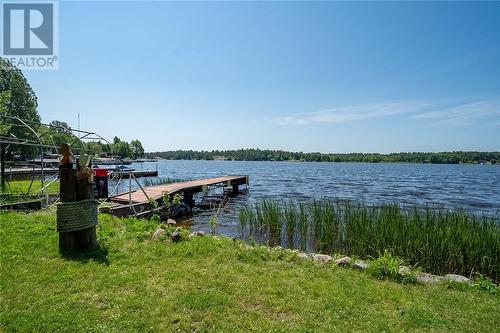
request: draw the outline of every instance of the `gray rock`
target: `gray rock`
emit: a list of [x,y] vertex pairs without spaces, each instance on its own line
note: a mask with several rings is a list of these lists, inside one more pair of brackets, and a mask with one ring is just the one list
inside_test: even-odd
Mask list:
[[417,282],[425,284],[436,284],[443,278],[432,274],[426,273],[421,273],[416,279]]
[[158,228],[154,233],[152,237],[152,240],[157,240],[162,235],[165,233],[165,230],[161,228]]
[[176,226],[176,221],[172,219],[169,218],[167,221],[167,226]]
[[312,254],[312,260],[313,258],[314,262],[324,264],[328,263],[334,259],[331,256],[322,254]]
[[341,266],[349,266],[350,262],[351,262],[351,258],[347,256],[337,259],[334,261],[336,265]]
[[398,271],[399,275],[404,277],[405,276],[410,275],[412,271],[411,270],[408,266],[400,266]]
[[357,260],[359,261],[354,262],[352,266],[357,269],[364,270],[368,268],[370,266],[366,262],[362,260]]
[[297,258],[303,260],[309,260],[312,258],[306,253],[301,252],[297,254]]
[[470,282],[470,279],[464,276],[456,274],[446,274],[444,277],[444,279],[450,281],[463,283]]

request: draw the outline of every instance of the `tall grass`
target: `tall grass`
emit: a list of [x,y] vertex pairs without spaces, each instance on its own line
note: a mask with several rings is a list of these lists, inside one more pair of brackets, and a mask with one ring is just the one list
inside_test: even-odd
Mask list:
[[144,186],[156,186],[168,184],[178,182],[183,182],[187,180],[183,179],[179,179],[167,177],[159,177],[157,178],[150,179],[146,178],[144,180]]
[[500,222],[498,217],[490,217],[471,214],[461,210],[453,211],[432,209],[427,207],[416,207],[405,211],[397,205],[369,206],[335,202],[324,200],[315,200],[309,203],[297,202],[280,203],[276,201],[266,200],[245,208],[240,213],[241,229],[244,237],[252,237],[261,241],[266,241],[270,245],[282,245],[303,250],[311,243],[314,250],[325,253],[340,253],[365,257],[375,257],[387,250],[430,272],[437,273],[459,273],[467,276],[475,272],[487,275],[498,281],[500,277]]

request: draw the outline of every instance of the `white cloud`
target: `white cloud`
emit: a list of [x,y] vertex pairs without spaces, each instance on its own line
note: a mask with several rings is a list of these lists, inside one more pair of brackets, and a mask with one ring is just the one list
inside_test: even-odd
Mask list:
[[434,120],[434,124],[450,124],[465,125],[470,124],[480,119],[487,118],[491,118],[496,116],[500,116],[500,99],[494,99],[488,100],[470,102],[438,109],[436,110],[413,115],[412,118],[417,119],[427,119]]
[[437,124],[464,124],[471,123],[482,118],[491,117],[500,115],[500,99],[492,99],[488,100],[461,102],[446,100],[433,102],[417,101],[397,101],[375,104],[368,104],[355,106],[334,108],[282,117],[274,118],[273,123],[281,125],[306,125],[320,123],[336,123],[358,121],[372,118],[396,116],[405,114],[409,114],[411,119],[420,120],[430,120]]
[[286,117],[275,118],[274,122],[279,124],[288,125],[304,125],[316,123],[335,123],[360,120],[372,118],[376,117],[391,116],[415,111],[429,106],[429,104],[421,102],[415,102],[397,101],[395,102],[391,102],[376,104],[371,104],[346,107],[333,108],[309,113],[304,113]]

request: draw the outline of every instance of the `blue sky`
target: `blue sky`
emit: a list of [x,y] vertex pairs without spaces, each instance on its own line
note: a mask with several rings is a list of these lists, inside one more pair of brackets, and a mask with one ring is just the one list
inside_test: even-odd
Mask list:
[[39,99],[39,110],[44,121],[59,119],[77,127],[77,113],[81,115],[81,128],[98,132],[109,139],[116,135],[125,140],[140,139],[146,150],[264,148],[301,151],[343,152],[443,151],[448,150],[500,150],[500,3],[359,3],[311,2],[207,2],[185,3],[129,1],[125,2],[64,1],[59,4],[59,71],[25,71]]

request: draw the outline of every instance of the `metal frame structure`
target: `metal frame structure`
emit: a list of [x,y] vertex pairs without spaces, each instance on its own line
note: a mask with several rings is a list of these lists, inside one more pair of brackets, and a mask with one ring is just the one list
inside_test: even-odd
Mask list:
[[[12,134],[10,136],[0,135],[0,144],[7,148],[12,145],[30,146],[38,148],[40,153],[41,192],[42,197],[46,188],[53,180],[46,186],[44,186],[45,177],[44,172],[44,153],[50,150],[57,155],[58,149],[55,144],[52,135],[56,133],[63,133],[68,134],[74,137],[73,141],[68,143],[74,152],[84,153],[89,152],[97,152],[85,148],[83,144],[83,140],[88,141],[103,141],[111,146],[111,154],[113,157],[113,145],[106,139],[97,133],[87,131],[31,121],[25,120],[15,116],[0,115],[1,121],[12,127],[19,127],[24,128],[35,135],[33,138],[19,138]],[[40,135],[35,129],[39,126],[44,126],[49,130]],[[4,172],[5,165],[5,161],[2,160],[2,182],[6,180]],[[46,144],[41,140],[48,135],[52,144],[50,145]],[[74,143],[78,143],[82,147],[76,147]],[[32,184],[34,178],[32,176]]]

